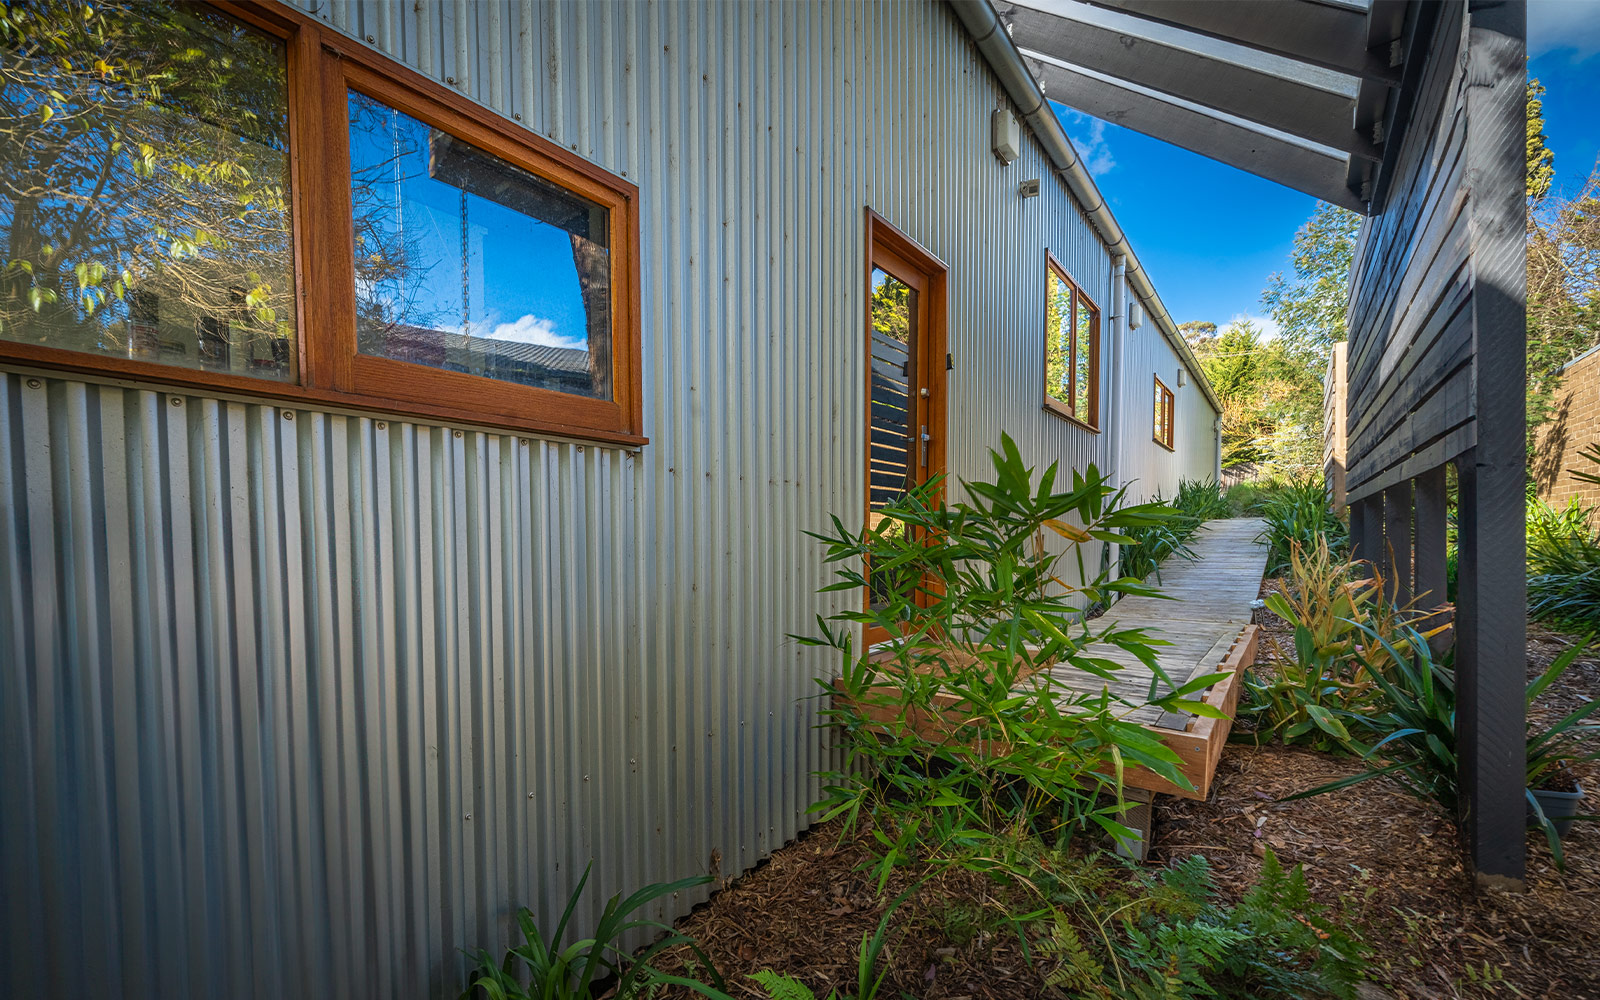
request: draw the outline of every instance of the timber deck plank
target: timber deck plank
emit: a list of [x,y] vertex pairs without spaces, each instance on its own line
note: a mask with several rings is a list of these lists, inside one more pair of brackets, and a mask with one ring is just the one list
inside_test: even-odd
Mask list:
[[[1207,521],[1189,542],[1195,559],[1171,558],[1161,566],[1159,587],[1166,597],[1129,597],[1117,602],[1105,613],[1105,621],[1121,628],[1143,628],[1152,637],[1170,644],[1157,647],[1157,659],[1167,676],[1180,685],[1193,676],[1216,669],[1252,615],[1251,602],[1257,599],[1268,556],[1268,546],[1261,536],[1266,525],[1258,519],[1241,518]],[[1085,649],[1085,655],[1110,660],[1124,666],[1112,682],[1062,663],[1050,671],[1056,682],[1088,694],[1106,690],[1131,704],[1126,718],[1141,724],[1171,728],[1176,719],[1147,704],[1155,674],[1134,656],[1110,644],[1095,644]]]

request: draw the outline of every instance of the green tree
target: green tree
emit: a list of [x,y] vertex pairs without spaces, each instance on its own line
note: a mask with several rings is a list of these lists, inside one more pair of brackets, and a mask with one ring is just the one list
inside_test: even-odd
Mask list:
[[1526,196],[1531,201],[1541,200],[1547,195],[1554,177],[1554,153],[1547,147],[1542,110],[1542,98],[1547,89],[1536,79],[1530,79],[1526,86],[1526,157],[1527,161],[1526,184]]
[[1217,323],[1206,321],[1189,321],[1178,325],[1178,331],[1192,349],[1217,336],[1218,330]]
[[1527,355],[1527,426],[1534,467],[1541,477],[1554,477],[1560,470],[1547,468],[1552,457],[1537,454],[1537,430],[1553,418],[1553,400],[1561,386],[1561,370],[1565,364],[1600,341],[1600,162],[1595,166],[1575,198],[1554,189],[1553,153],[1546,146],[1541,98],[1547,90],[1534,79],[1527,86],[1527,288],[1526,333]]
[[1281,337],[1265,338],[1253,322],[1246,320],[1229,325],[1218,336],[1200,341],[1194,351],[1222,406],[1222,464],[1225,469],[1254,464],[1264,474],[1298,474],[1313,470],[1321,463],[1321,381],[1317,359],[1302,347]]
[[1292,278],[1281,272],[1272,275],[1261,299],[1273,320],[1278,324],[1281,338],[1310,352],[1325,364],[1329,345],[1347,339],[1346,320],[1350,274],[1360,222],[1360,216],[1327,203],[1320,203],[1312,216],[1295,234],[1291,259],[1293,270]]

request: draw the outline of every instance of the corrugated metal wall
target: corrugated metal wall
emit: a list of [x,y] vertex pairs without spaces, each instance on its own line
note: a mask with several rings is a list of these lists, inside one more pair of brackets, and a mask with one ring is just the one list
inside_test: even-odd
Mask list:
[[[1179,479],[1206,481],[1217,479],[1217,413],[1199,386],[1196,372],[1188,372],[1187,385],[1179,386],[1178,374],[1184,363],[1153,321],[1147,319],[1139,329],[1128,331],[1123,347],[1123,365],[1119,384],[1125,396],[1126,433],[1122,440],[1120,461],[1131,498],[1149,499],[1158,494],[1169,499],[1175,494]],[[1154,379],[1157,375],[1174,394],[1174,449],[1169,451],[1154,441]]]
[[[612,892],[709,869],[736,874],[802,830],[825,755],[810,681],[834,664],[783,639],[833,607],[813,594],[825,570],[801,531],[862,508],[863,205],[870,205],[950,264],[951,472],[980,476],[1003,428],[1040,461],[1108,462],[1107,442],[1041,410],[1044,255],[1047,246],[1101,303],[1109,303],[1109,259],[1036,147],[1006,168],[989,153],[988,118],[1000,89],[943,5],[403,3],[306,4],[338,26],[639,184],[642,190],[644,387],[649,445],[637,453],[367,415],[322,413],[18,372],[0,376],[0,835],[6,928],[0,993],[259,996],[452,995],[461,986],[460,948],[504,945],[514,905],[554,914],[590,858],[596,869],[583,920]],[[1017,182],[1045,177],[1043,197],[1018,199]],[[665,900],[661,915],[684,913],[695,898]]]

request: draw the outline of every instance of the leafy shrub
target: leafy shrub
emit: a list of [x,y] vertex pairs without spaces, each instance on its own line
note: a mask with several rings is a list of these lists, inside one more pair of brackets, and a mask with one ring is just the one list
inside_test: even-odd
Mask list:
[[[1280,588],[1265,598],[1267,608],[1294,627],[1293,652],[1281,648],[1275,638],[1269,639],[1275,650],[1275,675],[1265,679],[1250,671],[1245,678],[1245,700],[1239,711],[1259,717],[1258,742],[1277,736],[1286,744],[1306,744],[1324,750],[1348,747],[1352,739],[1340,716],[1377,709],[1383,695],[1371,671],[1389,673],[1392,663],[1380,649],[1358,657],[1359,623],[1382,635],[1397,635],[1402,625],[1418,625],[1428,615],[1396,606],[1384,597],[1384,580],[1365,563],[1347,563],[1335,558],[1325,538],[1319,537],[1311,550],[1291,542],[1288,590]],[[1422,633],[1427,638],[1445,628],[1441,626]],[[1397,644],[1404,652],[1407,641],[1401,638]]]
[[1564,509],[1556,510],[1535,499],[1529,501],[1527,522],[1528,590],[1529,613],[1534,618],[1576,630],[1600,628],[1600,509],[1585,505],[1574,497]]
[[1180,480],[1176,496],[1170,501],[1164,501],[1158,494],[1152,504],[1170,510],[1172,517],[1161,523],[1126,527],[1123,532],[1132,542],[1121,547],[1120,554],[1123,574],[1136,579],[1160,581],[1160,565],[1174,555],[1187,559],[1193,559],[1193,553],[1187,543],[1197,530],[1208,520],[1233,516],[1232,509],[1222,495],[1220,486],[1215,480],[1201,481]]
[[[1184,786],[1177,756],[1144,728],[1123,718],[1127,704],[1106,691],[1088,696],[1057,682],[1047,668],[1060,662],[1110,680],[1120,666],[1085,653],[1090,643],[1107,642],[1133,653],[1163,678],[1147,634],[1087,620],[1081,609],[1118,593],[1156,593],[1134,579],[1087,575],[1084,548],[1126,542],[1125,529],[1164,523],[1172,515],[1153,505],[1127,506],[1093,467],[1074,476],[1069,490],[1055,491],[1056,464],[1035,479],[1009,437],[1002,437],[1002,452],[992,452],[995,480],[962,484],[971,502],[948,504],[937,481],[882,509],[878,525],[853,533],[835,517],[832,534],[821,534],[838,581],[822,589],[860,594],[871,585],[869,606],[817,620],[819,636],[795,639],[839,651],[842,676],[823,686],[833,698],[827,716],[837,727],[843,750],[841,767],[823,773],[826,797],[813,810],[870,826],[880,847],[880,885],[895,865],[912,857],[949,860],[1007,828],[1061,837],[1094,826],[1122,840],[1134,835],[1118,821],[1122,768],[1137,764]],[[1207,675],[1150,701],[1163,707],[1215,716],[1219,710],[1190,698],[1222,675]],[[856,649],[854,626],[896,638],[874,649]],[[1054,550],[1043,541],[1047,532],[1066,542]]]
[[1172,998],[1353,997],[1365,970],[1368,949],[1338,916],[1312,901],[1300,867],[1285,872],[1271,851],[1265,854],[1260,880],[1232,907],[1219,900],[1206,859],[1196,855],[1158,872],[1096,859],[1050,858],[1035,877],[1052,904],[1046,939],[1037,950],[1057,963],[1046,982],[1071,996],[1145,1000]]
[[1281,574],[1289,568],[1291,546],[1297,542],[1303,550],[1310,550],[1322,539],[1326,539],[1329,549],[1336,555],[1348,549],[1348,527],[1331,509],[1325,484],[1320,476],[1292,481],[1266,495],[1257,506],[1257,512],[1266,522],[1265,536],[1271,545],[1267,571],[1269,575]]
[[[1193,554],[1187,543],[1199,526],[1174,510],[1172,520],[1163,523],[1129,527],[1122,530],[1128,541],[1119,548],[1122,573],[1133,579],[1160,582],[1160,567],[1168,559],[1174,556],[1192,560]],[[1155,503],[1162,504],[1159,498]]]
[[[1382,709],[1368,713],[1342,712],[1351,727],[1374,742],[1366,743],[1357,735],[1351,741],[1368,766],[1364,772],[1291,796],[1301,798],[1349,786],[1374,777],[1386,776],[1416,798],[1437,805],[1452,821],[1459,816],[1460,798],[1456,720],[1457,692],[1450,651],[1436,658],[1421,633],[1404,625],[1393,641],[1362,624],[1363,642],[1357,653],[1386,697]],[[1600,759],[1600,726],[1586,721],[1600,706],[1596,699],[1548,726],[1529,719],[1526,731],[1527,800],[1534,825],[1543,830],[1558,865],[1563,865],[1563,853],[1554,823],[1546,817],[1531,792],[1573,762]],[[1588,645],[1591,635],[1570,647],[1524,689],[1527,706],[1564,673]],[[1379,656],[1387,658],[1388,671],[1377,669],[1370,661]]]
[[1231,505],[1224,497],[1219,483],[1215,480],[1197,481],[1181,480],[1172,504],[1178,511],[1203,523],[1208,520],[1232,517],[1233,513]]
[[[481,996],[493,1000],[590,1000],[597,985],[614,978],[613,1000],[624,1000],[649,995],[658,985],[675,984],[715,1000],[729,1000],[709,960],[693,941],[662,923],[646,919],[629,919],[629,915],[654,899],[712,881],[709,877],[693,877],[670,883],[649,885],[623,900],[620,893],[609,899],[592,936],[567,944],[567,928],[588,881],[590,869],[586,867],[553,933],[546,939],[529,909],[521,908],[515,917],[524,941],[510,949],[499,964],[482,948],[472,953],[477,963],[477,974],[461,997],[468,1000]],[[688,945],[716,985],[709,985],[688,977],[666,974],[651,965],[658,954],[680,945]],[[664,936],[640,952],[630,956],[621,943],[624,937],[638,928],[664,932]]]

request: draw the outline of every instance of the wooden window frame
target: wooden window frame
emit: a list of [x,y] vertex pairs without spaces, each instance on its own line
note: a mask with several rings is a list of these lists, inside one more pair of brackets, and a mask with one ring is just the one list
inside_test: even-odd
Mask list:
[[[1070,291],[1070,315],[1068,320],[1072,333],[1069,342],[1066,364],[1069,377],[1068,400],[1060,400],[1052,395],[1048,377],[1048,356],[1052,331],[1046,329],[1044,333],[1042,358],[1045,372],[1043,379],[1043,409],[1093,433],[1099,433],[1101,312],[1098,306],[1069,275],[1063,265],[1047,250],[1043,316],[1048,319],[1050,288],[1049,278],[1053,275],[1065,284]],[[1076,317],[1080,301],[1086,306],[1091,318],[1089,340],[1090,351],[1089,370],[1088,415],[1082,416],[1075,413],[1078,338]]]
[[1175,432],[1175,397],[1172,391],[1157,375],[1154,379],[1155,400],[1164,419],[1162,427],[1153,427],[1153,441],[1170,452],[1174,450]]
[[[290,195],[299,382],[282,382],[0,340],[0,362],[278,400],[296,404],[370,410],[429,420],[465,423],[629,446],[648,444],[642,433],[638,187],[438,83],[275,0],[207,0],[210,7],[284,41],[287,55]],[[606,208],[609,214],[612,326],[612,400],[597,399],[357,353],[347,88],[352,88]]]

